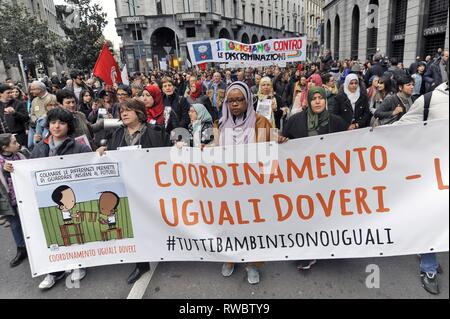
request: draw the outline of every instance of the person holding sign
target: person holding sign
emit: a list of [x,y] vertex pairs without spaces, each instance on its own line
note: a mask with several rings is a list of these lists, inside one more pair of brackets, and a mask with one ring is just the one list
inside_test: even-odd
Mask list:
[[[230,85],[226,92],[224,102],[223,115],[219,122],[219,137],[215,141],[219,141],[219,145],[236,145],[270,141],[270,132],[272,126],[268,119],[263,116],[256,113],[253,104],[252,94],[249,88],[245,83],[237,81]],[[258,284],[260,279],[259,271],[257,267],[259,263],[250,263],[246,265],[247,277],[249,284]],[[231,276],[235,267],[235,263],[224,263],[222,267],[222,275],[226,277]]]
[[305,112],[297,113],[289,118],[282,134],[285,138],[293,139],[326,134],[343,131],[347,129],[346,124],[342,118],[329,112],[327,108],[327,94],[324,88],[320,87],[313,87],[309,89],[308,96],[308,107]]
[[174,109],[170,106],[164,106],[163,100],[159,86],[155,85],[149,85],[144,88],[142,95],[142,100],[144,104],[147,111],[147,122],[152,125],[156,125],[165,130],[169,135],[175,128],[179,127],[179,119]]
[[[416,100],[406,114],[401,117],[398,121],[392,124],[393,125],[413,123],[432,120],[445,119],[449,119],[449,81],[447,81],[438,86],[435,90],[420,97]],[[438,274],[442,272],[442,270],[437,259],[436,253],[431,252],[420,254],[420,276],[422,285],[427,292],[436,295],[440,293],[438,278]],[[449,73],[449,65],[447,62],[446,69],[447,73]],[[424,201],[428,200],[425,196]]]
[[274,91],[272,81],[269,77],[265,77],[260,80],[259,89],[257,95],[257,99],[255,102],[256,112],[261,115],[268,119],[271,123],[273,127],[280,128],[281,124],[281,118],[288,113],[288,109],[283,107],[281,96],[277,95]]
[[[35,146],[31,154],[31,158],[42,158],[54,156],[59,156],[91,152],[91,148],[84,144],[77,142],[74,138],[70,137],[75,131],[75,119],[73,113],[65,109],[59,107],[49,111],[47,114],[47,122],[46,126],[50,133],[50,135]],[[62,271],[48,274],[38,287],[41,289],[49,289],[53,287],[56,282],[64,278],[66,272]],[[78,281],[84,278],[86,274],[86,270],[82,268],[71,273],[71,278],[72,282]],[[73,93],[69,91],[71,98],[71,103],[73,98]]]
[[199,104],[203,105],[211,116],[213,121],[219,120],[218,119],[218,114],[217,109],[213,108],[211,102],[207,96],[202,93],[202,86],[201,82],[198,81],[193,84],[191,84],[190,89],[190,94],[187,98],[187,100],[189,104],[191,109],[194,104]]
[[[327,107],[327,94],[324,88],[320,87],[310,87],[308,94],[308,108],[303,112],[297,113],[291,117],[289,119],[283,131],[282,137],[278,138],[280,143],[286,142],[289,139],[294,139],[339,132],[347,130],[346,124],[340,117],[328,112]],[[310,269],[312,265],[316,263],[316,260],[304,260],[299,262],[297,266],[299,270],[306,270]]]
[[[137,148],[147,148],[171,146],[169,138],[163,126],[158,123],[164,123],[164,119],[162,116],[164,108],[160,106],[158,110],[150,112],[146,106],[142,101],[135,99],[126,99],[119,105],[119,118],[124,124],[114,132],[111,139],[108,142],[107,147],[103,146],[96,150],[100,156],[105,155],[107,150],[112,150]],[[142,262],[136,264],[135,268],[131,274],[127,277],[127,283],[131,284],[135,282],[146,272],[150,270],[150,266],[148,262]],[[153,99],[153,95],[159,88],[153,85],[148,85],[144,91],[144,101],[146,101],[145,94],[148,94],[147,99]],[[161,95],[155,95],[155,103],[161,103]],[[155,123],[147,123],[149,119]],[[154,93],[150,94],[149,90]],[[158,101],[157,96],[160,96]]]
[[10,226],[17,249],[17,253],[13,260],[10,261],[10,267],[15,267],[21,264],[27,257],[27,253],[25,243],[18,211],[16,195],[13,186],[11,175],[13,171],[13,166],[12,161],[26,159],[26,157],[20,152],[21,146],[17,141],[15,136],[9,133],[0,134],[0,170],[0,216],[6,216]]
[[188,127],[189,132],[191,137],[190,147],[201,147],[211,142],[212,129],[213,125],[213,119],[205,106],[201,104],[195,103],[190,107],[189,115],[191,120],[191,122]]

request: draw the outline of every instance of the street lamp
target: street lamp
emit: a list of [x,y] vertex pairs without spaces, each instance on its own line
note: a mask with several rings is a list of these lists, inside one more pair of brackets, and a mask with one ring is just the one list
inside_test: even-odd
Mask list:
[[[140,65],[142,58],[141,53],[140,46],[138,38],[137,26],[136,19],[134,22],[135,34],[135,36],[138,48],[139,61],[138,68],[140,72]],[[129,0],[125,2],[128,4],[129,8],[129,13],[131,17],[131,9],[130,4],[133,8],[133,16],[136,17],[136,8],[138,8],[140,7],[135,5],[135,0],[131,0],[132,1],[132,5],[130,2],[130,0]]]
[[[180,55],[178,43],[177,35],[174,29],[175,46],[176,48],[177,62],[180,60],[178,60]],[[174,1],[172,0],[173,20],[174,28],[175,29],[176,27],[176,23],[175,12]]]

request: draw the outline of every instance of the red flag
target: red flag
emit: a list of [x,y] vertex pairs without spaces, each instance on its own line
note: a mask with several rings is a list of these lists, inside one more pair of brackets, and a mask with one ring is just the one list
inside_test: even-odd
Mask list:
[[94,76],[98,77],[108,85],[112,85],[115,83],[122,83],[121,73],[117,63],[114,58],[109,49],[108,45],[105,43],[95,64],[93,72]]

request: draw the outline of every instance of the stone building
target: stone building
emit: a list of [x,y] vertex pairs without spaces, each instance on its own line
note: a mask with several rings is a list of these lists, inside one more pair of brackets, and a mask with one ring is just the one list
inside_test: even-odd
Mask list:
[[115,0],[117,13],[116,26],[118,34],[122,39],[122,57],[130,72],[152,68],[157,68],[161,60],[176,56],[180,57],[181,63],[185,63],[188,54],[186,43],[194,41],[218,38],[227,38],[246,43],[254,43],[266,39],[295,36],[300,34],[302,6],[302,0],[166,0]]
[[438,48],[449,48],[449,13],[448,0],[334,0],[327,0],[324,9],[325,37],[325,46],[331,50],[334,57],[342,59],[351,57],[364,61],[371,58],[378,49],[387,56],[396,58],[407,66],[415,60],[416,56],[434,55]]

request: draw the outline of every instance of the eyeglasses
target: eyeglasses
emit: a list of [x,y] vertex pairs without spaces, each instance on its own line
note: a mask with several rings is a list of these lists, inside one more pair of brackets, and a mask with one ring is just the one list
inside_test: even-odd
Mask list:
[[245,100],[245,98],[236,98],[238,99],[233,99],[227,100],[227,105],[232,105],[236,103],[239,104],[244,102]]
[[120,96],[128,96],[128,94],[126,93],[118,93],[115,95]]

